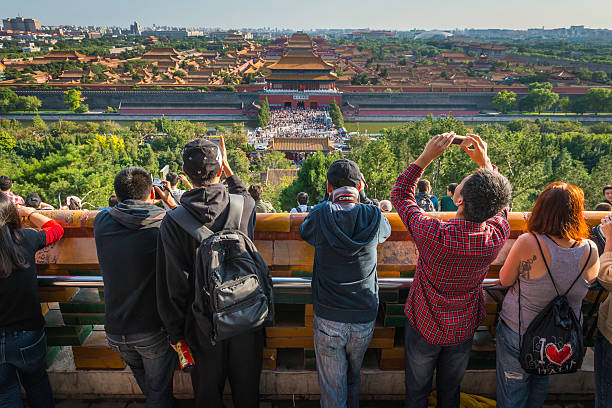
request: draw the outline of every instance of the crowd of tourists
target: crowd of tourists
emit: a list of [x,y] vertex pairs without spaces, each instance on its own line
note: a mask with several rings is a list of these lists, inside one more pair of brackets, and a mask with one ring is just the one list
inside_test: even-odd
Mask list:
[[268,125],[257,133],[257,140],[260,142],[267,142],[275,137],[322,137],[329,136],[333,139],[337,138],[338,132],[334,127],[327,109],[323,108],[314,109],[296,108],[271,109],[271,117]]
[[[177,190],[178,176],[156,186],[145,168],[125,167],[114,177],[115,204],[95,215],[94,236],[105,289],[105,327],[108,343],[128,364],[150,407],[173,407],[173,377],[176,365],[189,369],[197,407],[223,407],[224,384],[229,380],[234,407],[258,407],[265,324],[273,318],[273,294],[270,273],[253,243],[256,211],[273,212],[270,203],[263,202],[261,185],[248,187],[231,171],[222,137],[220,147],[205,139],[192,140],[182,149],[187,191]],[[315,248],[312,287],[314,314],[314,345],[322,407],[359,407],[360,369],[373,333],[378,310],[377,247],[391,236],[391,226],[383,212],[390,211],[392,202],[419,252],[416,273],[405,303],[405,407],[427,407],[435,372],[438,407],[460,407],[460,385],[468,364],[474,334],[486,315],[482,282],[510,236],[508,213],[513,187],[488,158],[486,141],[469,133],[460,146],[476,165],[476,170],[456,185],[449,185],[447,196],[433,202],[429,184],[420,178],[427,167],[453,145],[454,132],[434,136],[426,145],[421,155],[400,174],[391,190],[391,202],[375,203],[365,197],[365,180],[355,161],[339,159],[328,167],[325,200],[311,207],[307,193],[299,193],[293,212],[306,214],[298,233]],[[592,241],[584,216],[584,193],[579,187],[554,181],[540,193],[527,220],[526,233],[517,237],[499,273],[499,284],[507,288],[496,331],[497,403],[499,407],[540,407],[545,401],[550,375],[574,372],[581,366],[583,357],[581,304],[591,284],[598,280],[606,290],[612,290],[612,214],[606,216],[599,227],[601,243]],[[53,407],[53,394],[45,368],[46,339],[38,295],[34,252],[63,238],[63,227],[11,192],[6,179],[2,178],[0,205],[0,407],[22,407],[21,385],[30,407]],[[612,307],[609,299],[599,307],[599,330],[595,343],[596,407],[612,407]],[[446,222],[425,213],[453,204],[456,214]],[[605,202],[612,200],[612,186],[605,186]],[[155,205],[156,198],[164,201],[165,209]],[[38,229],[23,228],[23,219]]]

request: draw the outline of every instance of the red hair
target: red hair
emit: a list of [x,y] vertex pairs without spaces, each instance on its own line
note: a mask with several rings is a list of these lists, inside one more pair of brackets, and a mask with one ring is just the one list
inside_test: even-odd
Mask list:
[[527,222],[527,231],[531,232],[577,240],[581,240],[589,237],[589,229],[583,217],[584,205],[584,193],[582,189],[574,185],[562,182],[553,182],[548,185],[537,198]]

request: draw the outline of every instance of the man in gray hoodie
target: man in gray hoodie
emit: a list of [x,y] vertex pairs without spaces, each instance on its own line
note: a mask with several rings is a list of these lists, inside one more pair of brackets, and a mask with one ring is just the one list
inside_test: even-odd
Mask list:
[[314,312],[314,340],[322,407],[359,407],[360,369],[364,355],[372,337],[378,308],[377,255],[377,246],[389,237],[391,230],[390,224],[377,206],[359,203],[359,192],[364,186],[358,166],[354,161],[342,159],[332,163],[327,174],[327,191],[330,197],[313,208],[300,227],[301,238],[315,247],[312,287]]

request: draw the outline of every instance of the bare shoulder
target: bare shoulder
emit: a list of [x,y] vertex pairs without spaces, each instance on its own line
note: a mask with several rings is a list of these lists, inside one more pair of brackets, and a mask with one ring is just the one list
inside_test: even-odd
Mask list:
[[516,240],[514,244],[514,245],[518,245],[518,247],[526,249],[529,248],[537,248],[537,246],[536,237],[531,233],[522,233]]

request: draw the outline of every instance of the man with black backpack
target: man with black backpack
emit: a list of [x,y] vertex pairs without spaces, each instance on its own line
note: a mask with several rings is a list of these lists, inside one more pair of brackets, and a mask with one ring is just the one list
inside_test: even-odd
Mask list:
[[294,208],[291,209],[290,213],[309,213],[312,207],[308,206],[309,198],[308,194],[305,192],[300,192],[297,196],[297,202],[298,206]]
[[[257,407],[259,398],[259,382],[262,364],[264,341],[263,323],[272,307],[272,285],[268,270],[252,243],[255,223],[255,204],[241,180],[232,171],[228,163],[223,137],[219,146],[205,139],[190,141],[183,150],[183,169],[195,187],[183,194],[180,205],[168,213],[160,227],[157,257],[158,293],[158,309],[173,344],[186,342],[192,353],[195,361],[192,377],[196,406],[222,407],[225,381],[229,379],[234,407]],[[229,193],[220,181],[222,173],[226,175]]]
[[417,194],[415,195],[415,199],[418,206],[425,212],[431,212],[438,211],[438,201],[436,197],[430,194],[431,188],[430,182],[425,179],[420,179],[417,184]]

